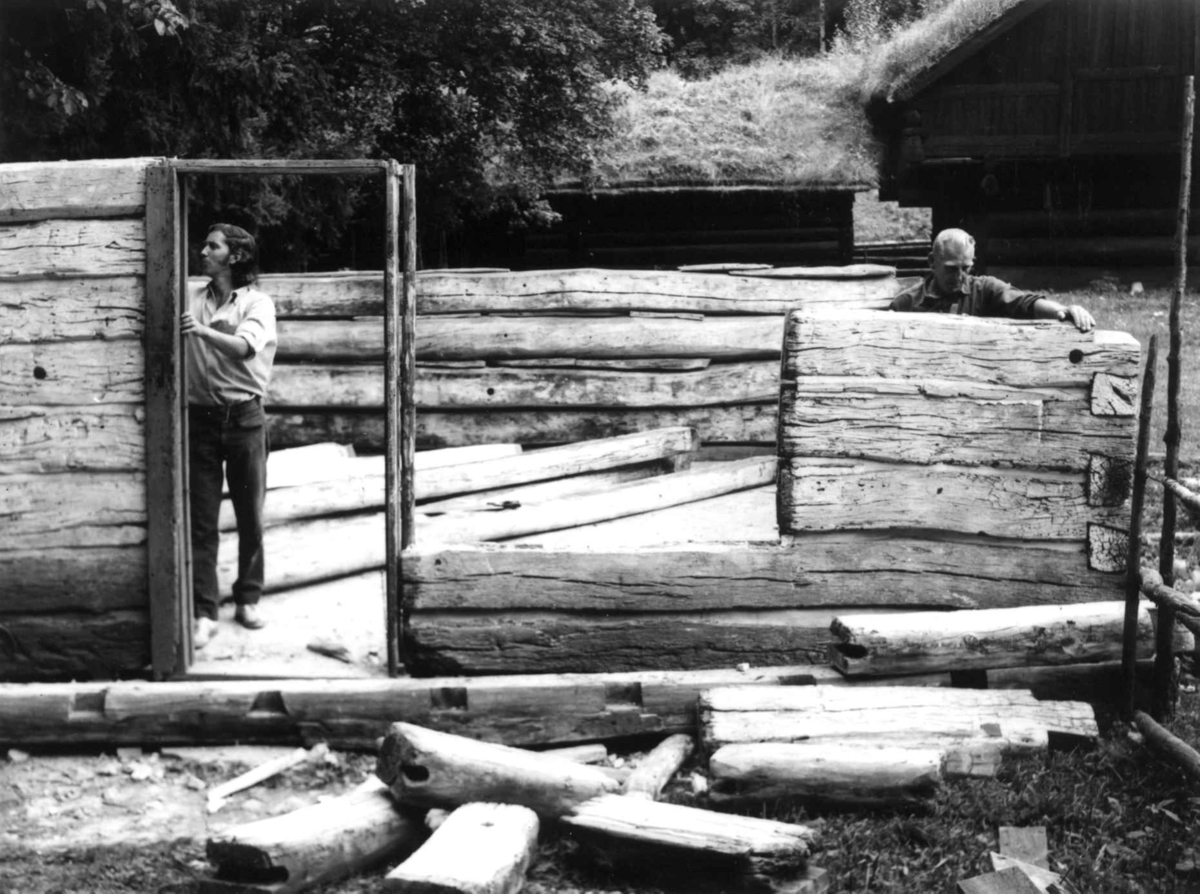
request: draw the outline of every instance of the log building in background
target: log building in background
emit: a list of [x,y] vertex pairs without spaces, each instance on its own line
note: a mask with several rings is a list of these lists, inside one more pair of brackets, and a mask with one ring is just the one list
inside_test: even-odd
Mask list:
[[[934,232],[948,226],[963,226],[977,237],[979,261],[994,265],[1166,265],[1172,263],[1175,208],[1178,194],[1178,153],[1184,77],[1196,73],[1200,47],[1200,6],[1192,0],[1016,0],[1001,14],[933,55],[909,52],[912,63],[893,63],[877,77],[870,112],[886,143],[879,197],[932,209]],[[928,42],[944,41],[949,22],[933,19],[924,26]]]

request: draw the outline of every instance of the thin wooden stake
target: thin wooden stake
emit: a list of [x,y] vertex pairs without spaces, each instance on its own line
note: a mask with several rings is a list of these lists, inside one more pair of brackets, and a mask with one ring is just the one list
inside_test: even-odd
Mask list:
[[405,534],[402,509],[404,468],[402,443],[403,381],[401,352],[403,347],[402,304],[399,269],[400,165],[390,160],[385,171],[385,219],[384,300],[385,377],[384,386],[385,418],[385,523],[386,643],[389,674],[396,676],[400,671],[399,630],[401,621],[400,606],[399,556]]
[[[1168,389],[1167,424],[1164,440],[1166,447],[1164,474],[1169,480],[1178,478],[1181,423],[1179,410],[1181,335],[1181,306],[1187,278],[1187,242],[1190,199],[1195,96],[1194,77],[1188,76],[1184,82],[1184,106],[1181,129],[1180,189],[1177,212],[1176,250],[1177,276],[1169,317]],[[1174,609],[1164,606],[1159,611],[1152,713],[1156,720],[1168,719],[1173,712],[1176,695],[1173,646],[1175,615]],[[1169,585],[1173,582],[1174,538],[1176,523],[1176,494],[1169,488],[1164,490],[1162,534],[1159,567],[1162,578]]]
[[1153,401],[1157,352],[1157,335],[1151,335],[1142,380],[1137,442],[1132,490],[1127,555],[1127,573],[1122,658],[1123,701],[1126,717],[1132,719],[1135,710],[1137,623],[1140,598],[1141,575],[1140,570],[1140,545],[1142,516],[1147,476],[1146,469]]

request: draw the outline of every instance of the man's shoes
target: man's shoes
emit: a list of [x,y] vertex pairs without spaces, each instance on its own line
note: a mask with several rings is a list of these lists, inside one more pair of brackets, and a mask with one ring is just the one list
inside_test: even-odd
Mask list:
[[255,630],[264,627],[266,622],[260,617],[257,605],[250,605],[238,605],[235,612],[235,618],[237,622],[247,629]]
[[218,632],[218,624],[216,620],[203,616],[196,619],[194,623],[193,642],[194,649],[198,650],[204,648]]

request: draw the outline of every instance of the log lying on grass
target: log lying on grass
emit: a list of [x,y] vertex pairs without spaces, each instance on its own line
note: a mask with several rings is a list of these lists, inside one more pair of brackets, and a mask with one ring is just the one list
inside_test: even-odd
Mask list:
[[[847,675],[880,675],[1037,665],[1072,664],[1120,659],[1122,650],[1124,606],[1119,601],[1031,607],[863,616],[844,615],[834,619],[831,630],[839,641],[830,647],[830,662]],[[1149,614],[1144,606],[1139,609],[1137,632],[1139,658],[1149,657],[1154,645]]]

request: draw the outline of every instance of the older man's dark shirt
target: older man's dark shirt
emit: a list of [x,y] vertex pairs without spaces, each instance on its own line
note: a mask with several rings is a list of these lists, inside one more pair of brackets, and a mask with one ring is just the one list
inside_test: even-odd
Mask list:
[[950,296],[942,296],[936,292],[934,276],[930,275],[923,281],[896,295],[889,306],[890,310],[902,312],[926,312],[949,313],[987,317],[1033,318],[1035,302],[1044,295],[1020,290],[1001,280],[990,276],[967,276],[962,290]]

